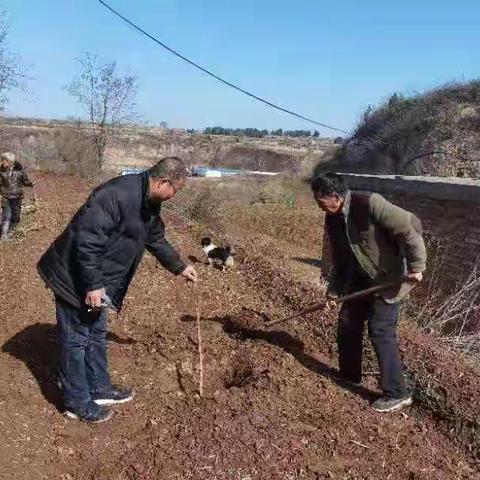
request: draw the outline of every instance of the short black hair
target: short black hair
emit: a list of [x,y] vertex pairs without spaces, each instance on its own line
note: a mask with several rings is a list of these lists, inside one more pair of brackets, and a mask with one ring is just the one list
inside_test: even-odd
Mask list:
[[177,157],[164,157],[153,166],[149,170],[149,176],[153,178],[162,178],[171,182],[175,182],[183,179],[188,176],[188,171],[183,160]]
[[339,196],[343,196],[348,192],[348,187],[342,177],[334,173],[326,173],[324,174],[318,175],[312,178],[311,183],[311,187],[312,191],[315,196],[324,197],[333,196],[331,195],[338,194]]

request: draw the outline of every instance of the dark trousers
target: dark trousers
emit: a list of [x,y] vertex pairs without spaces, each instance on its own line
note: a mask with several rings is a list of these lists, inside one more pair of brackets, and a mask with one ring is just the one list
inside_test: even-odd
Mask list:
[[10,230],[14,229],[16,225],[20,223],[21,212],[22,202],[22,198],[3,198],[1,203],[2,211],[2,225],[6,222],[10,222]]
[[111,385],[108,370],[106,337],[107,329],[107,310],[88,312],[86,308],[77,309],[57,297],[56,302],[56,310],[58,333],[58,339],[60,355],[59,364],[59,373],[63,394],[65,407],[71,409],[83,409],[91,400],[91,394],[98,393],[108,390]]
[[339,316],[338,331],[339,366],[342,376],[354,382],[360,382],[362,373],[362,358],[364,323],[368,323],[369,336],[375,350],[380,369],[381,385],[385,395],[391,398],[402,398],[410,394],[405,382],[396,333],[399,311],[399,304],[387,304],[380,296],[367,299],[344,303]]

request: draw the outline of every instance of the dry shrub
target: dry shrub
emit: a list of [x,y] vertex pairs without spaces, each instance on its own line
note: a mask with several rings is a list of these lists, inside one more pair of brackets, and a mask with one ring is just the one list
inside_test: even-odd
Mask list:
[[50,133],[41,133],[43,134],[28,137],[19,145],[17,151],[21,159],[22,163],[29,167],[46,171],[51,171],[61,173],[63,170],[56,146]]
[[65,173],[79,174],[85,176],[97,175],[100,171],[101,165],[98,160],[93,140],[89,132],[77,124],[73,126],[66,126],[56,129],[53,134],[54,142],[64,169]]
[[467,353],[480,354],[480,257],[469,272],[452,287],[448,288],[442,276],[443,266],[446,253],[439,239],[433,237],[428,239],[427,246],[429,253],[429,261],[428,276],[422,291],[408,306],[408,316],[416,321],[421,328],[431,333],[439,334],[446,343]]
[[214,184],[209,184],[198,181],[190,185],[179,194],[174,205],[170,207],[175,210],[183,216],[203,226],[208,226],[208,228],[214,229],[217,233],[221,233],[222,227],[219,219],[223,216],[220,212],[222,205],[222,201],[218,194],[218,190]]
[[331,163],[319,165],[318,169],[322,171],[329,169],[346,172],[388,174],[454,176],[477,176],[478,172],[476,164],[478,160],[480,115],[480,80],[464,83],[451,83],[423,94],[405,95],[396,93],[375,108],[369,107],[363,115],[352,137],[339,149],[333,152],[329,152]]
[[480,261],[475,264],[471,272],[462,280],[458,282],[452,292],[443,297],[437,294],[435,300],[428,300],[427,305],[422,308],[418,321],[427,330],[442,334],[444,341],[467,353],[480,354]]
[[16,149],[22,162],[27,166],[43,171],[61,174],[79,174],[83,176],[90,176],[99,174],[99,166],[96,157],[93,143],[89,133],[78,124],[60,126],[52,130],[36,135],[31,135],[21,140]]

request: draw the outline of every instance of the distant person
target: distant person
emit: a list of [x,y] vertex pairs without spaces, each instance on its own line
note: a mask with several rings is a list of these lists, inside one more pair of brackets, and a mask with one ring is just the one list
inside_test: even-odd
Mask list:
[[19,162],[15,160],[15,155],[10,152],[5,152],[0,155],[0,194],[2,198],[1,205],[2,211],[0,240],[5,241],[9,239],[9,234],[14,231],[20,222],[21,218],[21,211],[24,192],[24,187],[33,187],[33,183],[30,180],[25,169]]
[[115,178],[96,188],[62,233],[53,243],[39,261],[38,268],[40,275],[55,294],[59,344],[60,350],[59,373],[67,416],[89,422],[96,423],[108,420],[112,414],[105,406],[131,401],[134,395],[132,390],[112,386],[108,370],[106,337],[107,329],[107,306],[120,309],[130,283],[146,249],[172,274],[180,274],[194,283],[197,279],[195,268],[186,265],[165,237],[165,227],[160,215],[162,203],[172,198],[185,185],[187,172],[183,161],[175,157],[169,157],[161,160],[145,173],[127,175]]
[[340,296],[398,279],[406,279],[399,287],[380,295],[343,304],[338,319],[338,342],[340,377],[353,386],[360,386],[362,375],[362,349],[364,322],[368,323],[369,335],[377,356],[380,369],[380,378],[384,396],[373,403],[373,409],[386,413],[412,404],[412,399],[404,377],[396,333],[400,302],[416,283],[421,282],[426,265],[426,251],[422,235],[421,222],[416,216],[389,202],[379,194],[374,193],[350,191],[340,176],[330,174],[315,177],[310,185],[318,205],[326,214],[325,229],[330,241],[333,265],[333,273],[327,291],[327,297],[333,301]]

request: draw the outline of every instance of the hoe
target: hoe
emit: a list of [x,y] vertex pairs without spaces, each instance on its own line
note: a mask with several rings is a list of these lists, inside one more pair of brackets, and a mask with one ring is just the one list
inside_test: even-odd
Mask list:
[[[371,287],[367,289],[359,291],[334,299],[334,302],[338,304],[363,298],[379,293],[383,292],[392,288],[397,287],[403,283],[406,279],[402,279]],[[265,323],[264,326],[269,327],[301,317],[325,308],[329,300],[327,299],[319,303],[301,311],[291,316],[277,320],[270,321]]]

